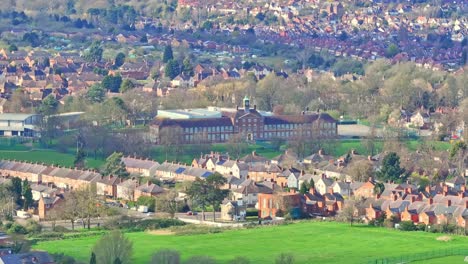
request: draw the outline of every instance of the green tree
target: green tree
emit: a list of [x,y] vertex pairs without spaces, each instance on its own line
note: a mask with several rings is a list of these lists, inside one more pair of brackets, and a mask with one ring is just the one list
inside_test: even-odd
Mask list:
[[203,22],[201,26],[202,29],[205,30],[209,30],[213,28],[213,23],[211,21],[207,20]]
[[23,40],[24,42],[28,42],[32,47],[38,47],[41,43],[39,35],[35,32],[28,32],[23,35]]
[[398,46],[392,43],[392,44],[389,45],[385,51],[385,56],[388,58],[392,58],[399,53],[399,50]]
[[154,254],[151,260],[150,264],[180,264],[180,253],[177,251],[169,249],[161,249]]
[[118,256],[114,261],[113,264],[122,264],[122,262]]
[[42,115],[48,116],[56,113],[58,105],[58,101],[53,94],[49,94],[46,98],[43,99],[41,104],[39,107],[39,113],[44,114]]
[[307,193],[309,189],[307,184],[304,180],[304,183],[303,181],[300,187],[300,193],[303,194]]
[[119,75],[114,76],[110,75],[106,75],[108,76],[105,76],[101,83],[102,87],[105,89],[115,93],[118,92],[122,84],[122,77]]
[[465,169],[465,165],[468,160],[468,145],[466,142],[462,141],[458,141],[454,144],[453,144],[450,150],[450,159],[455,160],[453,161],[457,162],[458,171],[461,173],[466,170]]
[[26,180],[28,179],[24,179],[22,187],[23,205],[23,210],[28,210],[30,206],[31,206],[33,202],[32,191],[28,181]]
[[220,187],[226,182],[226,178],[216,172],[209,176],[205,180],[198,178],[194,181],[188,189],[187,193],[191,200],[202,208],[202,217],[205,221],[205,217],[204,213],[207,205],[213,205],[213,218],[215,221],[215,213],[216,209],[228,194],[227,190],[221,190]]
[[116,56],[114,60],[114,67],[117,68],[123,65],[125,61],[126,56],[125,55],[124,53],[120,52],[116,55]]
[[185,58],[183,62],[182,71],[186,76],[192,76],[194,75],[194,71],[193,66],[189,58]]
[[97,264],[96,260],[96,256],[94,252],[91,253],[91,257],[89,263],[90,264]]
[[315,183],[313,179],[311,177],[309,185],[309,190],[311,188],[315,188]]
[[103,102],[106,95],[106,91],[104,87],[100,84],[93,84],[88,90],[86,94],[86,98],[93,103],[99,103]]
[[140,206],[147,206],[149,211],[154,212],[155,212],[155,210],[156,202],[155,197],[141,196],[140,196],[137,201],[136,204]]
[[74,167],[79,168],[84,168],[85,166],[85,161],[86,155],[82,148],[79,148],[75,156],[74,163]]
[[163,57],[163,63],[165,63],[169,62],[169,61],[174,59],[173,54],[172,48],[171,45],[167,45],[164,50]]
[[14,194],[16,203],[17,205],[21,205],[22,197],[22,180],[18,177],[13,177],[11,181],[11,187],[10,191]]
[[122,93],[124,93],[134,88],[135,88],[135,84],[129,79],[124,79],[122,83],[119,90]]
[[180,68],[179,64],[177,60],[170,60],[166,63],[165,68],[165,76],[171,79],[171,80],[175,78],[176,76],[180,74]]
[[127,238],[119,231],[113,231],[103,236],[100,240],[98,240],[93,248],[93,252],[95,252],[96,256],[97,263],[102,264],[114,264],[117,258],[123,264],[129,264],[133,263],[131,259],[132,255],[133,245],[131,241]]
[[122,161],[123,154],[121,153],[115,152],[109,156],[106,160],[106,163],[104,164],[104,168],[102,172],[105,175],[113,175],[118,177],[125,178],[129,176],[129,173],[127,172],[125,164]]
[[374,191],[374,194],[382,194],[385,189],[385,185],[383,183],[379,182],[375,183],[373,191]]
[[382,166],[381,170],[377,174],[382,181],[389,181],[400,182],[404,180],[404,175],[405,169],[400,167],[400,157],[394,152],[389,152],[384,158],[382,162]]
[[102,58],[103,50],[99,42],[95,41],[89,47],[84,53],[84,59],[89,62],[100,62]]
[[18,51],[18,47],[14,44],[10,44],[8,47],[8,50],[11,54],[11,52]]

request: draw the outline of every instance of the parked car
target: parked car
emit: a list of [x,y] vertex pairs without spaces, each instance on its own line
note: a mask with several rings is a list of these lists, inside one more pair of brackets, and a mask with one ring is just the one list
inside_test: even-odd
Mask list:
[[188,215],[190,216],[191,215],[195,215],[199,214],[195,211],[189,211],[185,214]]

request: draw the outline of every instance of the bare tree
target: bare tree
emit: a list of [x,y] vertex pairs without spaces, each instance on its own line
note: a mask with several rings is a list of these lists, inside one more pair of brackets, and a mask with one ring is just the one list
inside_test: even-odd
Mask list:
[[178,194],[176,190],[171,190],[162,196],[157,198],[156,204],[157,204],[159,210],[170,214],[171,218],[174,218],[176,212],[179,210],[181,203],[180,199],[178,198]]

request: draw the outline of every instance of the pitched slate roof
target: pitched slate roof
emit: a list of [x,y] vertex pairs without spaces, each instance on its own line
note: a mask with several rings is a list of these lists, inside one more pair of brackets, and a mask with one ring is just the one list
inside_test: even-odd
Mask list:
[[221,118],[216,118],[194,119],[174,119],[160,118],[156,118],[152,123],[153,125],[164,126],[179,126],[183,128],[200,127],[208,127],[229,126],[233,126],[232,121],[230,118],[225,117],[219,117]]
[[125,165],[127,167],[133,168],[146,169],[148,170],[154,167],[154,166],[158,166],[160,164],[158,162],[151,160],[147,160],[129,157],[122,157],[122,161]]
[[273,193],[273,190],[272,189],[254,181],[250,179],[244,181],[239,189],[233,190],[233,192],[245,194],[244,195],[250,194],[265,193],[269,194]]
[[156,194],[163,193],[164,191],[164,189],[157,185],[153,183],[149,182],[147,184],[143,184],[137,187],[136,189],[142,192],[152,194]]

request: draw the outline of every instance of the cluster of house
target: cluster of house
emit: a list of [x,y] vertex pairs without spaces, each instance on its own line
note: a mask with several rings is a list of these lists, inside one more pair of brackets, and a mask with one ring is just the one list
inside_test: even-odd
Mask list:
[[[362,156],[353,151],[349,154],[337,158],[324,154],[322,150],[300,160],[293,151],[286,151],[282,154],[270,159],[253,152],[239,159],[233,159],[227,154],[212,152],[194,159],[190,165],[166,161],[161,164],[155,161],[133,157],[123,157],[122,160],[131,176],[140,176],[172,182],[179,181],[193,181],[199,178],[204,179],[217,172],[226,177],[226,184],[221,188],[230,190],[229,198],[221,205],[222,218],[226,220],[238,220],[245,216],[246,208],[251,207],[258,209],[258,216],[263,219],[273,219],[289,213],[295,218],[302,215],[315,216],[332,216],[338,214],[350,197],[361,197],[366,200],[357,210],[356,214],[368,221],[380,217],[384,211],[387,218],[396,217],[400,220],[411,220],[416,223],[439,224],[449,220],[460,226],[466,226],[468,198],[464,177],[457,177],[435,186],[429,186],[424,190],[418,190],[418,186],[408,183],[398,184],[384,183],[384,192],[376,193],[375,182],[372,178],[365,182],[353,181],[346,170],[350,163],[365,160],[378,168],[380,156]],[[0,165],[0,185],[11,177],[18,177],[30,181],[34,200],[38,200],[38,206],[43,212],[38,215],[44,219],[46,211],[59,201],[66,190],[95,185],[97,194],[124,200],[136,200],[141,196],[156,196],[166,192],[163,188],[150,182],[142,183],[135,177],[124,180],[111,175],[104,176],[97,172],[15,161],[1,160]]]
[[[401,53],[395,56],[395,61],[413,61],[423,67],[436,70],[441,70],[459,63],[461,56],[462,48],[459,44],[452,47],[444,47],[445,51],[441,53],[436,51],[433,41],[428,40],[427,28],[433,28],[440,34],[447,35],[455,42],[461,42],[467,34],[466,18],[455,18],[423,16],[407,16],[421,7],[401,3],[397,5],[390,5],[384,2],[378,3],[368,7],[358,7],[350,11],[346,3],[338,1],[332,2],[310,1],[305,2],[297,1],[291,1],[287,3],[278,3],[274,1],[260,5],[244,4],[240,3],[233,6],[231,1],[222,1],[215,6],[197,1],[180,1],[182,6],[195,8],[203,5],[210,11],[226,8],[230,14],[236,14],[245,16],[264,17],[270,14],[285,22],[280,24],[256,24],[254,28],[257,38],[265,41],[307,46],[318,52],[326,52],[341,57],[350,57],[360,60],[372,60],[385,57],[386,47],[383,40],[395,37],[402,31],[406,32],[406,40],[398,42]],[[463,0],[456,3],[443,3],[439,8],[442,13],[454,12],[467,5]],[[242,29],[244,25],[231,24],[219,25],[219,32],[231,32],[236,27]],[[356,45],[353,39],[365,37],[369,37],[371,41]],[[344,32],[349,36],[356,36],[343,39],[336,38]],[[318,12],[300,12],[312,9],[318,10]],[[359,35],[353,34],[357,30]]]
[[429,226],[436,224],[454,224],[460,227],[468,228],[468,192],[466,189],[466,180],[462,177],[457,177],[449,181],[432,186],[428,186],[423,190],[418,190],[418,187],[412,184],[385,184],[385,190],[381,193],[374,193],[375,182],[371,179],[362,186],[354,195],[367,198],[365,210],[365,219],[370,220],[378,218],[384,214],[387,219],[395,218],[401,221],[411,221],[416,224],[423,223]]
[[[135,201],[142,196],[155,196],[165,192],[163,188],[149,181],[145,183],[140,182],[136,177],[125,179],[110,175],[104,176],[96,171],[45,165],[41,164],[7,160],[0,160],[0,184],[7,182],[13,177],[17,177],[30,182],[33,198],[37,203],[37,209],[36,213],[40,219],[44,219],[48,210],[52,208],[64,198],[64,195],[68,190],[89,187],[95,187],[98,195],[119,199]],[[129,172],[135,172],[135,170],[139,170],[145,173],[145,168],[150,167],[158,163],[151,161],[146,161],[129,158],[123,159],[131,166],[138,164],[138,169],[133,167],[129,167]]]
[[[225,68],[212,65],[195,65],[193,77],[182,73],[174,78],[168,86],[162,86],[160,82],[156,82],[149,77],[152,70],[164,71],[164,64],[160,61],[151,62],[143,59],[137,59],[126,62],[117,69],[112,69],[112,63],[92,63],[86,62],[81,54],[74,52],[59,52],[54,54],[46,51],[31,51],[27,52],[22,50],[9,52],[3,49],[0,52],[0,114],[5,111],[4,107],[7,100],[20,87],[34,104],[40,103],[44,98],[51,94],[59,101],[63,101],[67,94],[71,96],[85,92],[91,86],[102,81],[105,76],[97,73],[96,68],[109,70],[109,74],[119,74],[125,79],[135,80],[135,85],[142,90],[148,92],[154,92],[159,96],[167,96],[172,89],[180,87],[193,87],[205,79],[214,79],[229,80],[238,79],[248,74],[254,74],[259,80],[274,70],[268,67],[253,64],[248,70],[234,67]],[[166,43],[173,44],[171,40],[161,41],[162,45]],[[286,73],[280,71],[275,73],[287,77]],[[137,82],[149,80],[142,85]]]

